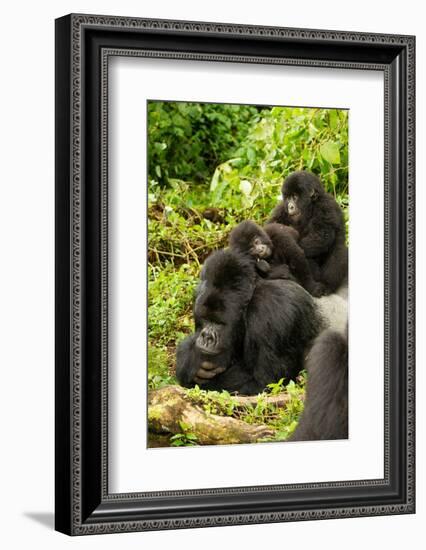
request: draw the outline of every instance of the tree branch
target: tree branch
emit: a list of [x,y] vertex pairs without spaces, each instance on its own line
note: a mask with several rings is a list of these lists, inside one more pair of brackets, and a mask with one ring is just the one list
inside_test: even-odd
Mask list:
[[[274,434],[273,430],[264,425],[253,425],[229,416],[221,416],[209,413],[192,401],[183,388],[179,386],[167,386],[160,389],[150,391],[148,395],[148,421],[149,431],[158,434],[170,433],[168,434],[190,433],[196,435],[196,443],[203,445],[246,443],[251,443]],[[232,398],[237,400],[237,407],[256,406],[256,397],[248,397],[238,396]],[[276,396],[267,399],[277,404],[284,403],[283,396]],[[157,446],[153,437],[152,446]],[[182,423],[189,428],[182,429]]]

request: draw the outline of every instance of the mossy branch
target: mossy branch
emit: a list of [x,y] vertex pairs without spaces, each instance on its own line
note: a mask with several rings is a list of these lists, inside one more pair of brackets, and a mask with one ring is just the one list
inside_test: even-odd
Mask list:
[[[274,431],[265,425],[253,425],[232,417],[215,415],[208,412],[190,398],[184,388],[177,386],[168,386],[150,391],[148,397],[148,421],[149,431],[155,434],[178,434],[182,432],[182,425],[187,426],[187,431],[196,436],[196,442],[201,445],[233,444],[238,443],[252,443],[269,436],[273,435]],[[255,397],[249,397],[235,396],[239,407],[255,406]],[[273,396],[269,398],[274,403],[281,402],[282,396]],[[156,446],[154,437],[154,442],[152,446]]]

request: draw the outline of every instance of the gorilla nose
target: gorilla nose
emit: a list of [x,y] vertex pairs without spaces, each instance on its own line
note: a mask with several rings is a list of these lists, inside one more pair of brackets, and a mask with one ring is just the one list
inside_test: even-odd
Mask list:
[[216,343],[216,336],[215,332],[208,328],[203,328],[200,334],[203,342],[206,347],[214,347]]
[[295,208],[293,203],[289,203],[288,206],[288,211],[291,215],[294,212]]

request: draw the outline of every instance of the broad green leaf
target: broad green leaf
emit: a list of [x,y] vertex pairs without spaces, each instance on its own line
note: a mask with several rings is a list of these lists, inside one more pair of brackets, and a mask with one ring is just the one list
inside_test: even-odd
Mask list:
[[328,162],[335,165],[340,163],[340,154],[339,147],[337,143],[330,141],[323,143],[320,148],[320,152],[323,158]]

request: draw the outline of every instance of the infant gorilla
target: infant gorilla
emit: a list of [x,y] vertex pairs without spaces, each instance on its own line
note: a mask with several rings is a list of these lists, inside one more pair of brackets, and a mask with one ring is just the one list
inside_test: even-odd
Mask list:
[[282,189],[283,200],[273,211],[269,222],[282,224],[294,227],[300,233],[298,243],[303,250],[308,262],[313,278],[325,286],[328,294],[335,292],[348,277],[348,252],[345,240],[346,234],[343,212],[332,195],[326,192],[317,176],[307,171],[299,171],[290,174],[284,182]]
[[299,234],[294,228],[273,222],[262,228],[252,221],[248,220],[241,223],[231,232],[229,242],[231,249],[255,261],[257,270],[259,274],[270,279],[293,279],[300,283],[312,296],[319,297],[325,293],[325,288],[323,284],[314,280],[311,274],[308,262],[301,247],[297,243]]

